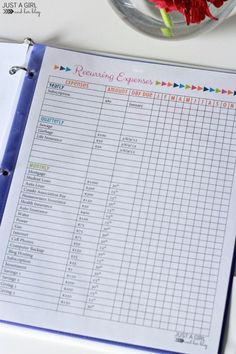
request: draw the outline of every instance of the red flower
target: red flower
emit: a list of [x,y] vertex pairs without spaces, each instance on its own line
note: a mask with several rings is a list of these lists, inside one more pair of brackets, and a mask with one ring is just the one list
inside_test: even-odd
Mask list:
[[156,7],[165,9],[168,12],[175,11],[179,11],[185,16],[187,24],[193,23],[197,24],[204,20],[206,16],[212,19],[217,20],[211,13],[208,6],[208,2],[212,4],[216,7],[221,7],[226,0],[147,0],[150,2],[154,3]]
[[226,0],[208,0],[208,2],[212,3],[216,8],[217,6],[217,8],[222,6],[224,2],[224,1],[228,1]]

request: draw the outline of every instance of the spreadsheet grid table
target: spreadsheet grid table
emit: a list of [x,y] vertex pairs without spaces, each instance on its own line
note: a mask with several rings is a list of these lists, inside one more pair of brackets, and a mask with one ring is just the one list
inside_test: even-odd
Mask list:
[[208,336],[210,328],[235,166],[236,148],[235,107],[226,101],[201,99],[184,95],[171,95],[155,92],[81,82],[81,87],[60,89],[61,77],[51,76],[47,85],[25,175],[1,274],[0,293],[1,300],[68,313],[172,331],[180,331]]

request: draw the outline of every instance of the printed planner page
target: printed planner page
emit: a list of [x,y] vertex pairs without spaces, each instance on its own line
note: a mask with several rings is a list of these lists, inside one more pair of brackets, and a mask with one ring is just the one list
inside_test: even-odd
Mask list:
[[0,318],[6,321],[133,345],[190,354],[216,354],[218,350],[230,273],[236,230],[236,194],[235,183],[236,137],[235,117],[236,107],[235,75],[231,74],[87,54],[47,48],[30,113],[1,227],[0,274]]

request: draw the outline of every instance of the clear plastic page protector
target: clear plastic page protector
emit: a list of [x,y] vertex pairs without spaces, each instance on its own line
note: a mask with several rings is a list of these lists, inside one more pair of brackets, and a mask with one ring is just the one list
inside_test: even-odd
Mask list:
[[[44,51],[44,46],[40,45],[34,45],[30,52],[30,59],[25,63],[27,66],[27,72],[20,70],[14,76],[20,75],[19,80],[24,80],[19,94],[19,98],[18,102],[12,102],[13,106],[10,111],[9,117],[13,116],[11,128],[6,126],[5,132],[10,131],[9,139],[7,141],[6,148],[3,146],[1,147],[4,152],[1,161],[0,168],[1,166],[0,183],[0,221],[1,223],[2,215],[4,210],[7,197],[14,171],[21,143],[31,104],[40,69],[41,64]],[[6,73],[10,76],[9,71],[10,67],[9,66]],[[13,93],[18,89],[16,88],[11,90]],[[11,112],[15,105],[15,113]]]
[[26,57],[28,49],[28,45],[26,44],[4,43],[0,43],[0,108],[0,163],[3,157],[8,138],[14,115],[14,110],[19,97],[18,93],[24,77],[24,72],[20,71],[15,75],[10,75],[9,71],[11,67],[17,65],[24,66],[26,63]]
[[233,256],[236,228],[236,196],[235,173],[236,160],[235,91],[235,74],[118,58],[46,48],[40,75],[35,92],[2,222],[0,258],[0,319],[7,321],[82,336],[171,352],[193,354],[214,354],[218,352]]

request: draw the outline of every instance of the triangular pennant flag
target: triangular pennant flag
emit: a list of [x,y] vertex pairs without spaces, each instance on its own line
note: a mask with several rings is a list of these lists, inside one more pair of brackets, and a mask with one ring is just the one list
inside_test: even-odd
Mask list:
[[222,89],[221,93],[223,94],[227,93],[227,91],[223,89]]
[[203,87],[199,86],[197,88],[198,91],[202,90],[202,88]]
[[160,81],[156,80],[155,85],[160,85],[162,83]]
[[180,86],[176,83],[173,84],[174,89],[175,87],[179,87]]
[[205,88],[204,86],[203,91],[208,91],[209,90],[206,86]]
[[161,85],[163,86],[167,85],[167,83],[162,81]]
[[220,89],[216,88],[215,91],[216,93],[220,93],[222,91]]
[[183,84],[179,84],[179,88],[184,88],[184,85]]
[[196,86],[192,85],[191,89],[194,90],[197,88]]
[[59,66],[55,64],[54,66],[54,70],[60,69],[59,68]]
[[209,89],[210,92],[214,92],[216,90],[212,88]]
[[229,95],[233,94],[233,91],[229,90],[227,92],[228,96]]
[[186,84],[185,87],[185,89],[189,89],[190,87],[190,85]]
[[61,72],[63,70],[65,70],[65,67],[61,66],[60,67]]
[[168,82],[167,85],[169,87],[171,87],[173,84],[170,82]]
[[67,72],[72,70],[68,67],[66,67],[65,71]]

